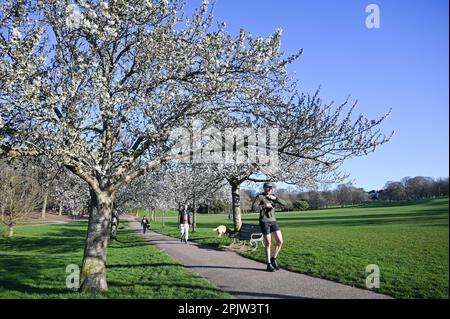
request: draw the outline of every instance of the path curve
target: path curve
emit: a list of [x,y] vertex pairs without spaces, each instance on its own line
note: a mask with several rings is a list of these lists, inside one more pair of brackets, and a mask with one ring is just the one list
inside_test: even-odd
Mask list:
[[236,298],[251,299],[302,299],[306,298],[333,299],[389,299],[393,297],[366,290],[345,285],[339,283],[281,269],[273,273],[265,272],[265,264],[241,256],[234,252],[226,251],[213,247],[190,242],[186,245],[181,243],[178,239],[150,231],[143,235],[140,224],[134,216],[127,216],[130,227],[136,231],[149,243],[172,256],[186,267],[213,283],[220,289],[227,292]]

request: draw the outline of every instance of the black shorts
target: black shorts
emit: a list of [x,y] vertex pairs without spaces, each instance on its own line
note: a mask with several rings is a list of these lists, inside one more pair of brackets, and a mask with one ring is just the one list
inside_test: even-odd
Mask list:
[[273,222],[260,222],[260,224],[261,230],[264,235],[268,235],[272,233],[280,230],[278,223],[275,221]]

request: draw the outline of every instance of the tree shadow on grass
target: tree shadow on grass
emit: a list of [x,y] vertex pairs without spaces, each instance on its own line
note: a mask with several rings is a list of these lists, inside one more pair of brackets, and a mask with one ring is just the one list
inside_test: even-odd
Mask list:
[[17,292],[31,294],[43,294],[48,296],[53,294],[64,295],[69,295],[74,293],[74,291],[67,288],[52,288],[38,287],[21,283],[15,279],[3,278],[0,282],[0,297],[2,294],[2,290],[6,292]]
[[73,290],[66,288],[65,285],[66,276],[70,274],[65,272],[67,265],[72,263],[78,265],[82,259],[87,226],[75,222],[62,225],[46,225],[45,231],[40,234],[36,234],[21,236],[19,231],[17,236],[10,238],[4,238],[0,239],[0,286],[2,291],[0,295],[8,295],[9,290],[14,296],[14,292],[22,293],[47,295],[52,294],[72,294]]
[[[14,292],[34,294],[71,294],[73,291],[65,287],[65,281],[67,274],[65,272],[66,262],[56,257],[44,256],[6,255],[0,257],[0,287],[0,291],[9,292]],[[62,276],[55,276],[55,272]],[[49,286],[54,288],[48,288],[44,286]],[[4,293],[0,292],[0,296]]]
[[[8,239],[0,239],[0,297],[17,296],[31,294],[54,297],[58,295],[70,297],[74,291],[65,287],[65,281],[68,274],[64,271],[69,263],[79,264],[82,259],[86,232],[86,228],[74,223],[65,225],[52,225],[40,234],[25,236],[19,236]],[[134,234],[134,230],[124,229],[119,232],[120,240],[112,242],[109,248],[113,250],[123,248],[147,246],[144,242],[138,241]],[[107,268],[112,270],[116,269],[120,271],[132,268],[145,267],[183,267],[179,264],[171,263],[126,264],[120,263],[108,263]],[[114,285],[112,281],[111,288]]]
[[50,225],[53,226],[58,227],[58,229],[52,230],[40,236],[20,236],[20,235],[10,238],[0,240],[0,251],[9,251],[33,253],[39,252],[45,254],[52,254],[69,253],[77,251],[83,248],[83,244],[86,236],[86,230],[79,228],[79,225]]

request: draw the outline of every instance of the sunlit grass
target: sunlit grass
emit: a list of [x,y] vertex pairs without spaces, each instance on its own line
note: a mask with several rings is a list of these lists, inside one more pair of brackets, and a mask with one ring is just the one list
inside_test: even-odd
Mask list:
[[176,260],[140,239],[136,233],[131,230],[125,228],[126,222],[122,222],[119,231],[119,241],[111,243],[108,249],[108,255],[107,276],[109,288],[109,292],[94,294],[81,294],[66,288],[66,266],[70,264],[80,265],[82,260],[87,223],[74,222],[69,224],[21,226],[17,227],[15,237],[11,238],[0,237],[0,298],[152,298],[165,299],[174,298],[178,299],[187,298],[230,298],[228,294],[220,291],[206,280],[180,265]]

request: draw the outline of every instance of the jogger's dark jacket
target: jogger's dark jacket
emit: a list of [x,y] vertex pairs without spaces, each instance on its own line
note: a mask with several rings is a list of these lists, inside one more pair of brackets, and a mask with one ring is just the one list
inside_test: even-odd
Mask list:
[[[253,204],[252,208],[254,212],[259,213],[259,221],[262,222],[274,222],[276,221],[275,212],[275,205],[278,204],[284,206],[286,206],[286,202],[278,197],[274,200],[269,199],[265,193],[260,193],[256,198]],[[272,208],[271,209],[266,207],[267,203],[271,203],[272,204]]]

